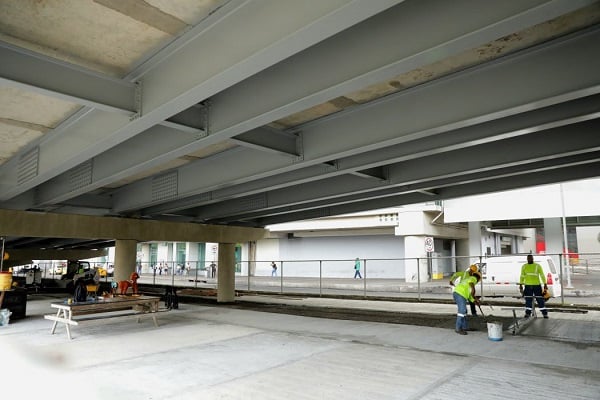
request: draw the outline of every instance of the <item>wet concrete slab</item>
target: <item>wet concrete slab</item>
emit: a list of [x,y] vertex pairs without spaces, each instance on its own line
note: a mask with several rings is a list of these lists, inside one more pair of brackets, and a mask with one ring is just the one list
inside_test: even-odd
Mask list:
[[[449,328],[370,321],[325,318],[211,304],[181,303],[179,309],[160,312],[158,329],[150,321],[114,320],[74,328],[72,341],[61,331],[54,335],[50,334],[50,321],[44,320],[42,315],[50,311],[51,298],[41,298],[28,303],[28,317],[0,328],[0,353],[12,386],[32,398],[63,399],[81,392],[88,399],[262,399],[453,399],[464,397],[464,382],[475,381],[470,396],[483,400],[531,397],[550,399],[598,399],[600,391],[600,344],[568,342],[527,334],[513,336],[505,332],[501,341],[490,341],[486,331],[475,331],[466,336],[457,335]],[[451,318],[453,307],[429,304],[419,309],[416,305],[369,303],[359,302],[346,305],[356,310],[372,310],[394,312],[420,312]],[[335,310],[345,308],[337,301],[306,300],[298,298],[293,301]],[[570,315],[572,320],[588,325],[598,323],[598,314]],[[551,322],[545,327],[569,325],[568,318],[563,316],[538,322]],[[502,313],[494,309],[491,318]]]

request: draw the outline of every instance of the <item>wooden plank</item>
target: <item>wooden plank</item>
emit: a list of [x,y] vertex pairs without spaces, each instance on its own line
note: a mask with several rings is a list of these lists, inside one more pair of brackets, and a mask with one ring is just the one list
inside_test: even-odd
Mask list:
[[160,297],[140,296],[141,297],[115,298],[109,298],[90,302],[69,304],[59,303],[52,303],[51,307],[69,310],[75,315],[80,315],[88,313],[113,311],[130,309],[137,305],[144,305],[149,304],[155,311],[157,308],[160,301]]
[[50,320],[72,325],[78,325],[78,322],[74,320],[62,317],[58,317],[55,315],[44,315],[44,318]]
[[[74,303],[70,304],[60,303],[51,303],[52,307],[58,309],[57,315],[45,315],[44,318],[55,321],[51,331],[52,335],[58,322],[63,323],[67,329],[68,338],[71,339],[70,330],[70,325],[79,325],[80,322],[123,317],[134,316],[138,316],[138,323],[143,315],[148,315],[152,317],[155,326],[158,327],[157,315],[160,297],[140,296],[135,297],[117,298],[111,298],[82,303]],[[112,312],[123,311],[125,310],[133,310],[133,313],[108,314]],[[74,317],[84,315],[96,315],[88,318],[79,318],[75,321]]]
[[88,315],[92,314],[103,313],[128,310],[133,308],[133,306],[121,306],[121,307],[99,308],[92,308],[80,309],[72,310],[72,315],[75,316]]
[[106,313],[93,314],[93,316],[88,315],[81,318],[77,318],[76,321],[81,324],[90,321],[98,321],[110,319],[124,318],[136,316],[138,317],[146,314],[138,312],[132,311],[127,313],[113,314],[104,314]]

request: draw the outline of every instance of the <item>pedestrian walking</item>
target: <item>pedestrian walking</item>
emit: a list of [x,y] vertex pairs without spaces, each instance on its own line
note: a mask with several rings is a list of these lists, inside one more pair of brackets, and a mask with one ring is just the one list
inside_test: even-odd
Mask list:
[[277,266],[275,262],[273,262],[271,263],[272,271],[272,277],[276,277],[277,275]]
[[470,276],[461,280],[458,284],[453,287],[453,297],[457,307],[457,315],[455,327],[456,334],[467,335],[468,328],[466,302],[472,302],[479,305],[479,300],[474,298],[475,290],[475,285],[480,281],[481,277],[480,272],[473,272],[469,269]]
[[[472,272],[478,272],[478,267],[474,264],[467,269],[463,271],[458,271],[453,274],[450,278],[450,286],[454,286],[458,284],[463,280],[471,276]],[[470,310],[472,316],[477,316],[476,303],[469,301]]]
[[354,278],[355,280],[358,276],[359,279],[362,279],[361,272],[360,274],[361,263],[359,258],[357,257],[355,260],[354,268],[355,270]]
[[548,312],[546,308],[542,288],[542,283],[543,285],[544,291],[547,291],[547,284],[543,269],[539,264],[534,262],[533,255],[529,254],[527,257],[527,263],[522,265],[520,278],[519,289],[522,295],[525,299],[525,318],[529,318],[531,316],[533,308],[533,299],[534,297],[543,316],[543,318],[548,318]]

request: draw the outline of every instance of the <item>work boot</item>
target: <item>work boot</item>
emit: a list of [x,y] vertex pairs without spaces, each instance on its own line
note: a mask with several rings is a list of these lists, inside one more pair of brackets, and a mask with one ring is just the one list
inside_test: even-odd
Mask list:
[[550,317],[546,314],[544,315],[543,316],[544,319],[548,319]]
[[456,330],[456,333],[460,335],[466,335],[468,334],[465,330],[459,329],[461,330]]

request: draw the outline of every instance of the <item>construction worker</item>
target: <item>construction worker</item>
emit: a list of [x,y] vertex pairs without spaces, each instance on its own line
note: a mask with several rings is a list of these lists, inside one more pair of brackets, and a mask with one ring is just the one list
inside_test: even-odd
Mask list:
[[529,318],[532,314],[533,298],[534,297],[543,316],[543,318],[548,318],[548,312],[545,307],[545,303],[542,291],[542,283],[545,291],[547,291],[547,287],[546,278],[544,274],[543,269],[540,265],[534,262],[533,255],[529,254],[527,257],[527,263],[522,265],[519,286],[520,293],[525,297],[525,318]]
[[[471,276],[473,272],[478,272],[478,267],[474,264],[467,269],[463,271],[458,271],[453,274],[450,278],[450,286],[454,286],[463,280]],[[474,302],[469,301],[470,310],[472,316],[477,316],[476,305]]]
[[474,272],[469,270],[470,274],[467,278],[463,279],[453,287],[453,297],[458,309],[455,330],[459,335],[467,335],[468,328],[466,302],[472,302],[479,305],[479,300],[474,298],[475,290],[475,286],[481,279],[481,274],[478,272]]

